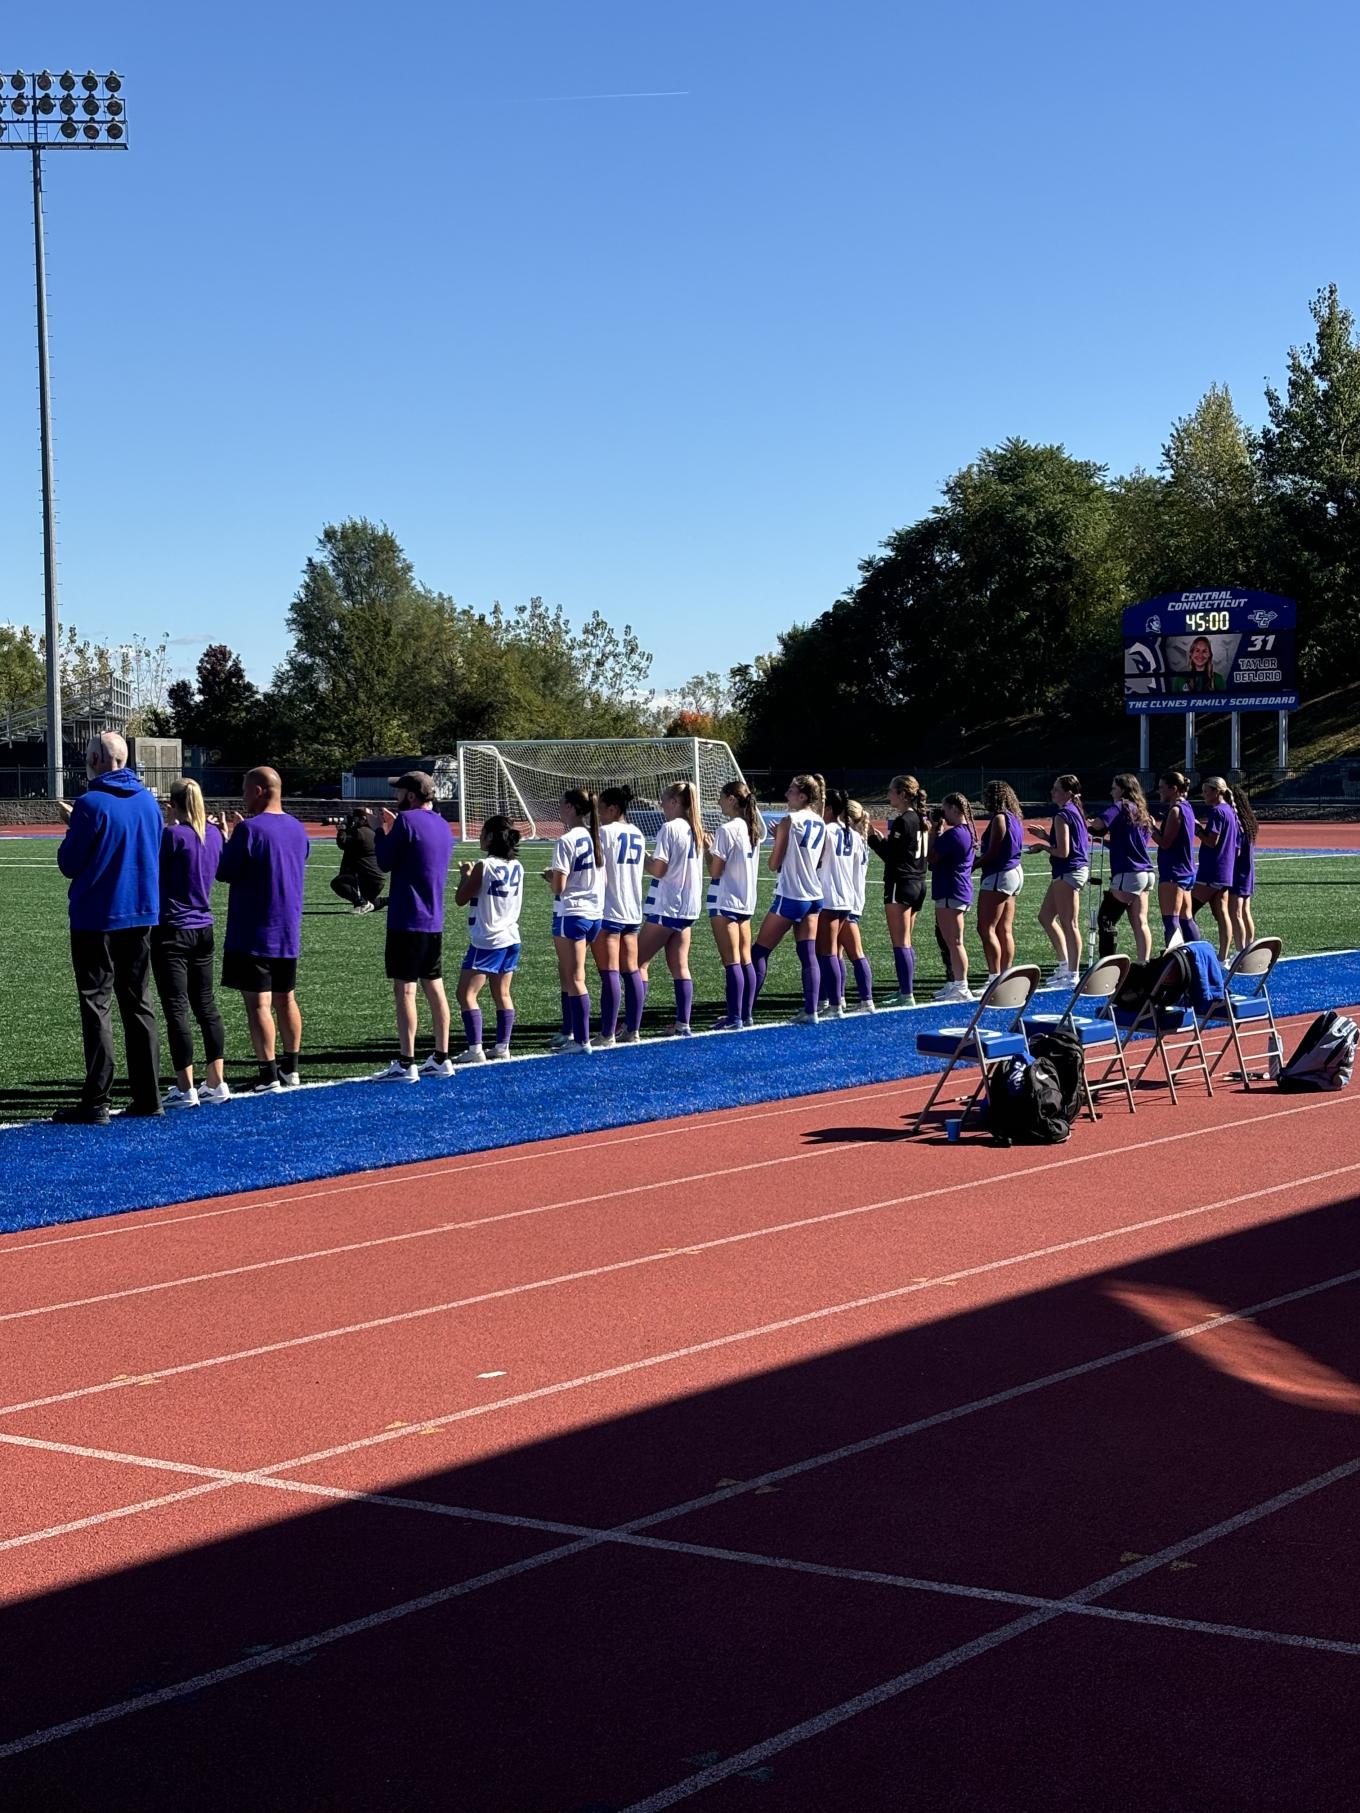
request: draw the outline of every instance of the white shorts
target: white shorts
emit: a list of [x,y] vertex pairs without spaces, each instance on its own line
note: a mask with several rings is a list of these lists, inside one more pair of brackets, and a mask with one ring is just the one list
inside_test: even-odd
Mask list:
[[1153,871],[1126,871],[1112,875],[1110,885],[1113,891],[1137,895],[1151,892],[1154,880]]
[[997,893],[1006,897],[1013,897],[1019,894],[1024,884],[1024,871],[1018,868],[1004,871],[995,875],[983,877],[980,881],[980,891]]
[[956,897],[946,897],[931,903],[935,906],[957,911],[966,912],[970,909],[972,902]]
[[1063,875],[1052,877],[1056,881],[1060,881],[1071,887],[1075,891],[1080,892],[1089,881],[1090,875],[1089,867],[1079,867]]

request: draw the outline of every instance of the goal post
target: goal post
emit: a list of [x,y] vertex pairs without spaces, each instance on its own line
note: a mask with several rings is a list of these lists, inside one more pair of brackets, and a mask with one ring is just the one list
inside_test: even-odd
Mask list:
[[629,816],[647,836],[661,824],[661,796],[670,785],[687,780],[697,788],[704,822],[711,829],[720,822],[718,795],[725,782],[745,779],[727,743],[703,738],[641,738],[463,742],[458,745],[459,816],[462,839],[476,840],[487,817],[502,813],[528,838],[554,839],[562,833],[560,801],[567,788],[584,787],[597,793],[608,786],[627,785],[635,797]]

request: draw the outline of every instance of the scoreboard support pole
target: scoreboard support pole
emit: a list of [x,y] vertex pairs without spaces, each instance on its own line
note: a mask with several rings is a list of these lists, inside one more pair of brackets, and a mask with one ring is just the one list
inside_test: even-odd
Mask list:
[[1151,768],[1150,743],[1150,716],[1145,713],[1139,717],[1139,773],[1147,774]]
[[1277,766],[1282,776],[1287,772],[1289,759],[1288,712],[1283,710],[1278,713],[1277,752]]
[[1193,778],[1195,770],[1196,744],[1196,715],[1192,710],[1185,714],[1184,768],[1187,776]]
[[1235,775],[1241,772],[1241,714],[1235,711],[1230,714],[1230,769]]

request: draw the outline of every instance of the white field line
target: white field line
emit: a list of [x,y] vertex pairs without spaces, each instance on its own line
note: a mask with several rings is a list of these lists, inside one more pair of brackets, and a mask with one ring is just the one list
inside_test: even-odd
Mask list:
[[[273,1354],[579,1282],[910,1204],[980,1189],[1110,1157],[1107,1152],[1096,1152],[929,1189],[611,1262],[263,1344],[0,1406],[2,1417]],[[1228,1204],[1215,1204],[1179,1211],[949,1274],[949,1283],[1019,1263],[1205,1213]],[[685,1351],[703,1351],[708,1345],[722,1345],[894,1299],[931,1286],[915,1282],[828,1309],[815,1311]],[[1239,1122],[1159,1137],[1120,1148],[1121,1155],[1238,1128]],[[1261,1116],[1251,1125],[1346,1105],[1349,1098],[1338,1097]],[[1272,1188],[1294,1188],[1360,1168],[1356,1165],[1336,1168]],[[489,1405],[468,1414],[485,1414]],[[607,1371],[596,1378],[615,1376]]]

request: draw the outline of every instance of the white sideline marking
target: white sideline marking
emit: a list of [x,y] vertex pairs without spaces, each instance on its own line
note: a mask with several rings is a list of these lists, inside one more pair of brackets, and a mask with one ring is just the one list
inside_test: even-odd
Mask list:
[[659,1813],[707,1788],[892,1699],[1077,1608],[1222,1537],[1234,1533],[1360,1471],[1360,1459],[1353,1459],[1157,1552],[1142,1560],[1096,1581],[1049,1608],[1036,1610],[797,1724],[624,1809],[622,1813]]
[[[0,1406],[0,1417],[178,1376],[464,1309],[755,1240],[1045,1173],[1109,1158],[1103,1150],[916,1192],[625,1259],[285,1339]],[[720,1345],[893,1299],[946,1282],[954,1282],[1017,1263],[1209,1212],[1224,1203],[1197,1207],[1141,1221],[964,1270],[923,1284],[914,1283],[773,1324],[688,1351],[704,1351],[707,1345]],[[1218,1126],[1161,1136],[1119,1149],[1124,1154],[1237,1128],[1243,1123],[1223,1123]],[[1350,1098],[1338,1097],[1257,1117],[1251,1124],[1346,1105]],[[1272,1189],[1291,1189],[1360,1168],[1353,1164],[1277,1185]],[[524,1398],[503,1400],[506,1405],[541,1395],[533,1391]],[[473,1414],[484,1414],[487,1407],[477,1407]]]

